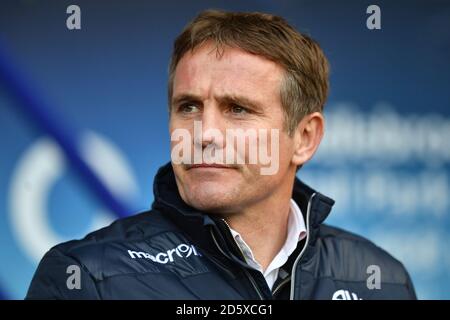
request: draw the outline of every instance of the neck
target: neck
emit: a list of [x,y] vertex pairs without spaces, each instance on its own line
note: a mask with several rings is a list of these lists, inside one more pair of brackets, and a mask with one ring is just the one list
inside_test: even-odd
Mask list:
[[230,227],[239,233],[251,249],[255,258],[262,267],[264,271],[285,243],[287,237],[288,223],[290,208],[290,202],[293,187],[292,185],[286,190],[279,190],[278,194],[274,194],[260,202],[240,212],[227,217],[226,220]]

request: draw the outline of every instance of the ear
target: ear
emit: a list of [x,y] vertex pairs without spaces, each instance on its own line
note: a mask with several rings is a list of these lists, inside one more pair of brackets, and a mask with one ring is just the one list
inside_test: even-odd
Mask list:
[[315,112],[305,116],[299,123],[294,134],[294,153],[292,159],[292,163],[297,166],[302,165],[311,159],[318,147],[322,139],[324,133],[324,129],[325,121],[323,115],[319,112]]

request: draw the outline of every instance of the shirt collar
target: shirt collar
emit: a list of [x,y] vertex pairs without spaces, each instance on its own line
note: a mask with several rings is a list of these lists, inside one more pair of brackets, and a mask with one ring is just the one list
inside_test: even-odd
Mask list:
[[[273,262],[278,261],[284,261],[283,264],[296,248],[299,241],[303,239],[306,235],[306,229],[304,219],[300,209],[294,200],[290,198],[290,209],[288,221],[288,228],[286,241],[280,251],[275,257]],[[231,233],[233,237],[243,253],[246,260],[250,265],[259,265],[254,257],[253,253],[251,249],[245,242],[241,235],[236,231],[230,228]],[[272,265],[272,263],[268,266]]]

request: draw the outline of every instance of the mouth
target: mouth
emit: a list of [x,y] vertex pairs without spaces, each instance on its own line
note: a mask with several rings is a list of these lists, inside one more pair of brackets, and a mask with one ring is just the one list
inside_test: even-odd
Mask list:
[[234,167],[220,164],[209,164],[201,163],[203,164],[199,164],[187,165],[186,168],[187,170],[196,169],[235,169]]

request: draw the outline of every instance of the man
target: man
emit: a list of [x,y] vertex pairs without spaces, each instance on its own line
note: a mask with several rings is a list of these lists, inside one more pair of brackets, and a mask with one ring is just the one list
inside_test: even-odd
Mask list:
[[[68,242],[52,248],[42,259],[26,298],[140,299],[415,299],[415,292],[407,272],[401,263],[366,239],[322,223],[330,211],[334,201],[310,188],[296,178],[296,171],[311,158],[319,146],[324,130],[323,108],[328,90],[328,63],[318,44],[310,38],[296,31],[280,17],[258,13],[231,13],[219,11],[205,11],[195,18],[175,41],[171,64],[168,90],[172,149],[172,162],[159,169],[154,184],[155,200],[150,211],[117,221],[108,227],[92,233],[82,240]],[[68,267],[79,271],[78,278],[69,278]]]

